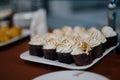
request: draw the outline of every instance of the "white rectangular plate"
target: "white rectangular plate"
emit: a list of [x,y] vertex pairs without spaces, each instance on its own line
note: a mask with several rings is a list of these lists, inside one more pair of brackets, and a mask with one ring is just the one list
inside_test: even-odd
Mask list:
[[26,37],[30,35],[30,33],[29,29],[22,29],[22,34],[19,36],[9,40],[6,42],[0,43],[0,47],[5,46],[7,45],[15,42]]
[[54,60],[56,61],[46,59],[43,57],[41,57],[33,56],[29,54],[29,51],[23,52],[20,56],[21,59],[34,62],[46,64],[51,65],[57,66],[69,69],[75,69],[84,70],[91,67],[92,66],[100,60],[111,51],[116,48],[119,44],[117,44],[117,45],[106,50],[103,54],[103,56],[101,56],[101,57],[94,60],[91,64],[83,66],[76,66],[75,63],[69,64],[62,63],[57,61],[59,60]]

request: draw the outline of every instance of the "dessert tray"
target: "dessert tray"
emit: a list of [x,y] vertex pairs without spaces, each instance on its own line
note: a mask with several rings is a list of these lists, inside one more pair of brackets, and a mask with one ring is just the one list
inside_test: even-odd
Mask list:
[[64,70],[62,71],[58,71],[45,74],[46,75],[39,76],[33,79],[34,80],[111,80],[106,77],[102,75],[96,73],[85,71],[70,70]]
[[58,60],[54,60],[56,61],[46,59],[43,57],[39,57],[30,55],[29,52],[30,51],[23,52],[20,56],[21,59],[34,62],[45,64],[50,65],[57,66],[69,69],[75,69],[84,70],[91,67],[95,64],[105,56],[111,51],[116,48],[119,44],[119,42],[117,45],[110,48],[106,50],[103,54],[103,56],[101,56],[101,57],[94,60],[93,61],[91,64],[83,66],[78,66],[74,64],[76,63],[69,64],[58,62]]
[[0,47],[5,46],[7,45],[15,42],[26,37],[30,35],[30,33],[29,29],[22,29],[22,34],[19,36],[14,38],[2,43],[0,43]]

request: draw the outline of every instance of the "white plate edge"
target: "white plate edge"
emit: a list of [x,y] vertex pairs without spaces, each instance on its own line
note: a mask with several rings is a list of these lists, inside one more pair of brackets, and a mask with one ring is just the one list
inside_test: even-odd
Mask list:
[[[56,74],[56,73],[65,73],[65,72],[69,72],[70,74],[78,74],[79,77],[79,72],[80,74],[92,74],[101,77],[107,80],[111,80],[105,76],[102,75],[97,73],[99,73],[89,72],[89,71],[78,71],[78,70],[61,70],[61,71],[54,71],[54,72],[47,73],[36,77],[31,80],[39,80],[40,77],[45,77],[51,74]],[[71,72],[72,72],[72,73]],[[74,73],[73,73],[74,72]]]

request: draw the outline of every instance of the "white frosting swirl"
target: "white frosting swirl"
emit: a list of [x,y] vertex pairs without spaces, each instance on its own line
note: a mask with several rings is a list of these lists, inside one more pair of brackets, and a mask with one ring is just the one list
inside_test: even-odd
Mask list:
[[52,39],[57,39],[57,36],[55,34],[51,33],[47,33],[42,37],[45,37],[43,38],[47,40],[48,39],[54,38]]
[[65,39],[63,40],[62,40],[61,44],[58,45],[56,51],[56,52],[65,53],[70,53],[72,50],[72,46],[74,45],[74,41]]
[[105,36],[106,37],[112,37],[117,35],[117,33],[109,26],[105,26],[102,28],[102,32]]
[[64,32],[68,32],[66,31],[71,32],[72,30],[73,29],[69,26],[63,26],[61,30]]
[[86,31],[86,29],[84,27],[80,26],[75,26],[73,30],[75,32],[79,33],[81,31]]
[[72,52],[70,53],[73,55],[75,55],[84,54],[84,53],[88,55],[90,50],[91,50],[90,46],[85,42],[81,42],[77,43],[74,47]]
[[65,37],[66,36],[70,36],[73,32],[72,28],[69,26],[65,26],[61,29]]
[[43,49],[56,49],[57,45],[57,41],[55,39],[51,38],[51,39],[46,40],[44,44]]
[[79,34],[79,35],[81,38],[82,39],[86,41],[86,40],[90,38],[89,34],[87,32],[81,31]]
[[73,31],[79,35],[79,37],[83,39],[84,40],[86,40],[90,38],[90,37],[85,28],[83,27],[76,26],[73,30]]
[[86,41],[90,46],[91,47],[95,47],[101,44],[100,41],[97,40],[93,38],[90,38],[90,39]]
[[34,45],[43,45],[43,38],[39,35],[34,35],[30,38],[32,39],[30,40],[29,44]]
[[72,49],[74,50],[70,53],[73,55],[77,55],[85,53],[81,48],[76,47]]
[[58,29],[54,29],[53,32],[53,34],[56,34],[58,36],[63,36],[63,34],[62,30]]
[[[94,42],[95,41],[97,40],[100,41],[101,43],[105,43],[107,41],[104,35],[97,29],[93,27],[89,29],[88,28],[88,32],[91,38],[93,38]],[[96,39],[96,40],[95,40],[95,39]]]

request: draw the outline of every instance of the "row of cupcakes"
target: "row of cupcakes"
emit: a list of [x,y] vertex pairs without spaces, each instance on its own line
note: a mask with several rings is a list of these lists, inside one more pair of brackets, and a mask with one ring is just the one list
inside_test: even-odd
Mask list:
[[29,44],[29,50],[31,55],[37,56],[41,57],[44,56],[44,58],[52,60],[58,60],[60,62],[70,64],[75,62],[75,64],[79,66],[84,65],[90,64],[93,60],[102,56],[104,51],[109,48],[116,45],[117,43],[117,34],[111,27],[107,26],[103,27],[101,31],[97,29],[94,27],[88,28],[90,29],[86,29],[83,27],[77,26],[72,29],[70,26],[65,26],[60,29],[54,29],[52,33],[47,33],[43,35],[36,35],[32,36],[30,41]]

